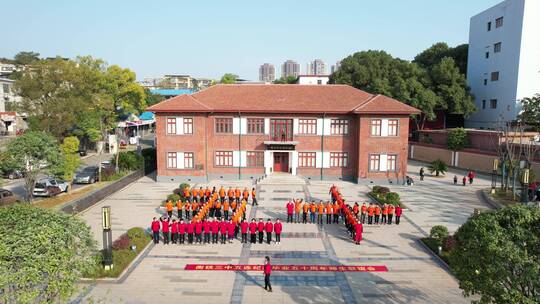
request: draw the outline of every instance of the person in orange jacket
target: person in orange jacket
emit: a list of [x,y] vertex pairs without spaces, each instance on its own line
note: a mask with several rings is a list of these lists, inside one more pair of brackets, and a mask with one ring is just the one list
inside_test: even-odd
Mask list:
[[183,188],[183,197],[184,195],[183,199],[186,200],[190,199],[190,190],[188,185],[187,187]]
[[375,207],[374,214],[374,218],[375,224],[377,224],[378,226],[380,217],[381,211],[381,207],[377,205]]
[[388,210],[387,221],[390,226],[392,224],[394,211],[395,209],[393,205],[389,205],[388,208]]
[[388,205],[386,204],[385,203],[382,209],[382,224],[386,224],[387,222],[388,209]]
[[334,205],[329,201],[327,202],[326,203],[326,224],[332,224],[332,215],[334,212]]
[[367,212],[367,208],[366,203],[363,203],[361,207],[361,218],[360,220],[362,224],[364,224],[366,219]]
[[296,200],[295,201],[295,223],[300,223],[300,215],[302,208],[302,199],[298,199]]
[[228,201],[225,201],[223,204],[223,211],[225,220],[228,221],[229,219],[229,210],[230,206]]
[[323,203],[321,200],[318,206],[317,205],[317,210],[318,218],[317,222],[319,225],[323,225],[323,218],[324,208],[325,208]]
[[258,205],[256,193],[256,189],[254,188],[252,188],[251,194],[252,200],[252,204],[253,206]]
[[240,201],[241,195],[241,191],[238,187],[236,188],[235,189],[235,198],[238,204]]
[[170,219],[172,218],[173,208],[173,204],[171,200],[168,200],[165,205],[169,220]]
[[307,202],[306,201],[303,205],[302,210],[303,208],[303,216],[302,221],[305,225],[307,223],[307,219],[309,208],[309,203]]
[[243,192],[242,193],[242,199],[248,200],[249,198],[249,192],[247,188],[244,188]]
[[197,214],[199,206],[199,203],[195,202],[194,201],[191,205],[192,217],[195,217]]
[[231,188],[233,187],[229,187],[229,188],[227,192],[227,196],[229,201],[232,202],[230,201],[235,199],[234,194],[235,193],[233,189]]
[[181,199],[179,199],[176,203],[178,219],[180,220],[183,216],[183,203]]
[[222,185],[219,190],[219,197],[221,201],[221,203],[224,203],[225,199],[225,195],[226,195],[225,190]]
[[315,223],[316,219],[316,210],[317,208],[314,202],[312,201],[310,204],[310,223]]
[[338,224],[339,224],[339,217],[340,207],[338,203],[339,202],[335,202],[333,206],[333,214],[334,220],[333,218],[333,223]]
[[214,216],[218,218],[219,219],[221,219],[222,215],[221,211],[222,205],[220,201],[219,200],[215,202],[214,203],[214,207],[215,209]]
[[229,202],[230,204],[231,209],[233,213],[237,211],[237,204],[235,200],[233,200]]
[[371,203],[367,209],[368,213],[368,223],[369,225],[373,224],[374,208],[373,203],[372,205]]

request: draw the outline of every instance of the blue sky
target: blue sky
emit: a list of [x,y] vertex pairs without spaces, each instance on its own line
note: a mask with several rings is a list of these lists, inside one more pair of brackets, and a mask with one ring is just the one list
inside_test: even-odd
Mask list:
[[126,0],[18,0],[12,1],[2,0],[3,31],[0,46],[0,57],[11,57],[21,50],[36,51],[45,56],[74,57],[78,55],[90,55],[135,70],[138,79],[174,73],[217,78],[229,71],[248,79],[257,79],[259,65],[266,62],[273,63],[279,72],[281,63],[287,59],[298,60],[304,73],[307,61],[321,58],[329,65],[357,51],[372,49],[382,49],[400,58],[411,59],[419,52],[438,41],[447,41],[451,46],[468,42],[469,17],[500,2],[500,0],[343,0],[324,1],[282,0],[266,1],[204,0],[200,1]]

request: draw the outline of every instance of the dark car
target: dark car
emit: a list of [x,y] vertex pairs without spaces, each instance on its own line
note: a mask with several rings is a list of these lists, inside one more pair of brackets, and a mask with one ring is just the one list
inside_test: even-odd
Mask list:
[[15,179],[19,179],[24,177],[24,175],[21,171],[17,170],[10,170],[6,172],[5,171],[4,177],[5,177],[11,180]]
[[94,183],[99,180],[99,168],[96,166],[91,166],[83,169],[77,173],[76,174],[74,179],[74,183],[83,184],[81,183],[86,183],[90,184]]
[[0,189],[0,206],[4,206],[8,205],[21,201],[20,197],[19,197],[11,192],[11,191],[3,189]]

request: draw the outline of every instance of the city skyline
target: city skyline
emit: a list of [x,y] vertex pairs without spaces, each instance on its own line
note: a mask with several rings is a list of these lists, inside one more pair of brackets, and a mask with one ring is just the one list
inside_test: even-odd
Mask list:
[[[396,57],[410,60],[418,53],[440,40],[452,45],[467,43],[470,18],[501,1],[497,0],[481,0],[472,2],[461,0],[445,3],[418,1],[399,3],[393,1],[367,2],[343,1],[309,6],[309,14],[298,15],[293,12],[305,10],[305,3],[286,3],[290,7],[284,12],[285,2],[281,1],[266,5],[244,1],[225,3],[214,1],[199,3],[170,3],[159,1],[138,5],[125,1],[95,1],[85,4],[82,10],[79,4],[64,1],[46,2],[27,0],[4,3],[3,8],[7,13],[2,20],[18,31],[5,31],[4,42],[0,47],[0,57],[10,58],[20,51],[37,51],[44,57],[60,56],[73,58],[79,55],[90,55],[135,71],[138,79],[176,73],[219,79],[224,73],[234,73],[245,79],[257,80],[258,76],[255,67],[265,62],[272,62],[275,66],[290,58],[304,64],[318,57],[329,63],[334,63],[358,51],[373,49],[383,50]],[[179,20],[179,11],[188,12],[181,16],[182,22],[197,24],[199,35],[195,36],[175,30]],[[260,23],[257,13],[264,7],[268,14],[276,17]],[[310,31],[293,25],[301,23],[316,30]],[[168,41],[163,48],[150,41]],[[23,19],[17,12],[25,11],[30,8]],[[324,27],[320,22],[321,18],[326,20]],[[220,26],[226,23],[230,26]]]

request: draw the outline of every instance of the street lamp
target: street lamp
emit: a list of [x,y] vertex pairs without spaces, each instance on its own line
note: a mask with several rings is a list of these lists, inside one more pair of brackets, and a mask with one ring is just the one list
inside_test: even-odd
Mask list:
[[493,161],[493,166],[491,188],[491,194],[493,194],[495,193],[497,174],[499,162],[499,159],[497,158],[496,157]]
[[528,203],[528,195],[529,177],[529,169],[524,169],[523,171],[522,180],[523,186],[521,194],[521,202],[524,203]]
[[103,250],[104,266],[105,270],[110,270],[113,268],[112,255],[112,241],[111,218],[111,210],[110,206],[103,206],[102,209],[102,217],[103,239]]

